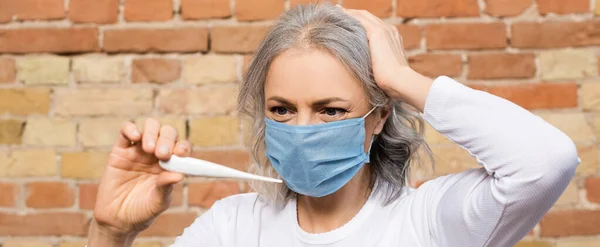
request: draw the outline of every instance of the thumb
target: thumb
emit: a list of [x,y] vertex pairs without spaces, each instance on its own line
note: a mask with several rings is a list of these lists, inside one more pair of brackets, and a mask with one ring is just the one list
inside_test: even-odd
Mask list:
[[184,179],[184,175],[182,173],[167,171],[164,171],[160,172],[156,180],[156,184],[157,188],[162,189],[160,188],[164,189],[166,187],[171,187],[175,184],[180,182]]

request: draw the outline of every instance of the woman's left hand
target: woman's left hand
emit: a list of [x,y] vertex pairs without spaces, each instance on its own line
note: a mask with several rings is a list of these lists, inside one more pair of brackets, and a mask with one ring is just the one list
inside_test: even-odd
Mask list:
[[402,39],[396,27],[390,24],[385,23],[379,18],[364,10],[360,10],[346,9],[342,8],[345,12],[359,21],[365,29],[369,43],[374,77],[379,87],[390,97],[410,104],[421,111],[423,111],[425,102],[432,80],[416,72],[409,67],[402,43]]

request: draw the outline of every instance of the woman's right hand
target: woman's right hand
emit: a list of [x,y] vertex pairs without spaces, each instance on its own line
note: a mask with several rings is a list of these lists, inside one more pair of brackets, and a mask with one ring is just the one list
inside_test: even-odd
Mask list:
[[147,119],[141,132],[137,129],[136,125],[130,122],[124,123],[116,142],[112,149],[106,169],[100,183],[94,211],[94,226],[117,236],[128,236],[135,235],[148,227],[156,217],[167,209],[170,203],[173,185],[183,180],[183,174],[166,171],[161,168],[158,163],[159,160],[168,160],[172,154],[180,156],[188,156],[191,150],[190,144],[184,140],[178,141],[178,133],[174,127],[167,125],[161,126],[159,122],[153,119]]

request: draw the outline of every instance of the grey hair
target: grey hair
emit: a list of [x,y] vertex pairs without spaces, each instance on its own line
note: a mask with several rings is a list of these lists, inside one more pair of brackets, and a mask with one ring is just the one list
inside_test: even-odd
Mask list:
[[[431,151],[422,137],[423,120],[418,112],[399,101],[391,99],[377,85],[373,76],[369,47],[366,32],[359,22],[330,3],[316,5],[312,4],[298,6],[284,13],[268,33],[258,48],[244,76],[238,99],[238,107],[241,114],[249,117],[253,124],[250,139],[248,143],[253,163],[251,170],[259,175],[277,177],[275,172],[265,154],[265,112],[264,85],[271,62],[280,54],[289,49],[318,49],[326,51],[337,58],[354,78],[361,83],[372,106],[390,106],[390,114],[381,133],[377,137],[372,145],[370,160],[371,177],[370,184],[374,192],[383,193],[386,204],[398,198],[408,180],[410,163],[419,160],[419,149],[423,148],[431,159]],[[276,202],[284,202],[295,194],[284,184],[270,184],[255,182],[250,186],[261,195]]]

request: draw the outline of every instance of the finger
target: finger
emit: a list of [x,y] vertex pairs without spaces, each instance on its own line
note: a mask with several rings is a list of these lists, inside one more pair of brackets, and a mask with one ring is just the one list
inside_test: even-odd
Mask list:
[[177,142],[173,151],[173,154],[181,157],[185,157],[190,155],[191,151],[191,146],[189,142],[185,140],[182,140]]
[[169,125],[163,125],[160,129],[157,145],[157,148],[155,152],[156,157],[162,160],[168,160],[172,153],[175,144],[177,140],[178,136],[177,130],[173,127]]
[[368,35],[369,36],[375,35],[378,34],[385,33],[385,26],[386,24],[384,23],[376,17],[372,18],[364,13],[369,13],[368,12],[361,10],[347,10],[347,13],[359,21],[364,28]]
[[138,130],[134,123],[130,122],[124,122],[120,130],[120,134],[117,138],[115,145],[118,147],[122,148],[126,148],[130,146],[134,142],[139,142],[141,138],[141,135]]
[[359,10],[358,13],[366,19],[374,23],[385,25],[384,21],[382,20],[378,17],[369,12],[370,11],[364,10]]
[[354,17],[365,29],[367,33],[370,33],[376,28],[375,23],[372,22],[365,18],[361,15],[359,13],[357,10],[352,10],[344,9],[345,13],[346,13],[352,17]]
[[164,171],[160,173],[156,179],[156,184],[158,188],[164,188],[171,185],[181,182],[184,178],[184,175],[180,173],[168,171]]
[[151,118],[148,118],[145,123],[143,129],[143,140],[142,144],[143,150],[147,153],[151,154],[154,153],[156,147],[156,143],[158,136],[160,127],[160,123],[156,120]]

